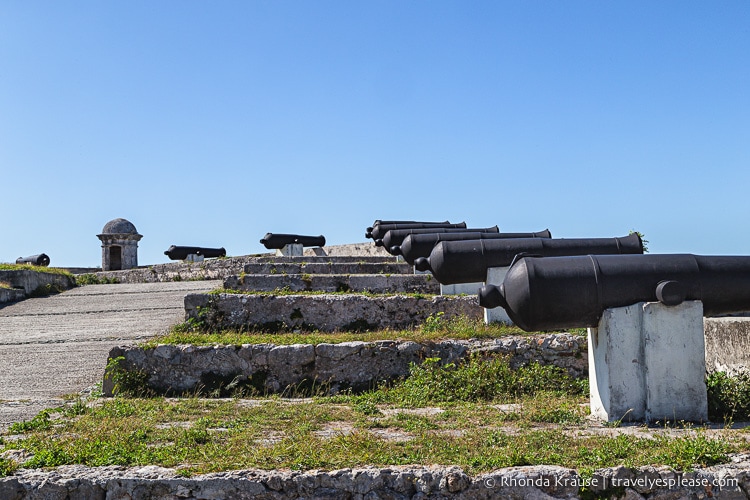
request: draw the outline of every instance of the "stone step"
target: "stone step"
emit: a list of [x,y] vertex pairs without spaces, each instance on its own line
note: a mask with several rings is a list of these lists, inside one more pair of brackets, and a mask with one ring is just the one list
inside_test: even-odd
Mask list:
[[413,267],[407,263],[397,263],[393,261],[389,263],[365,262],[315,262],[308,259],[294,263],[290,262],[258,262],[245,264],[243,273],[250,274],[364,274],[413,274]]
[[385,256],[312,256],[308,255],[300,256],[286,256],[262,255],[251,259],[255,262],[299,263],[301,262],[314,263],[395,263],[399,262],[397,257],[389,255]]
[[334,295],[325,294],[313,295],[273,295],[221,293],[217,294],[189,294],[184,299],[186,319],[195,321],[210,329],[313,330],[324,332],[388,329],[407,329],[424,323],[428,317],[440,314],[445,320],[457,316],[465,316],[472,320],[484,318],[476,296],[430,296],[426,297],[399,295],[385,296],[370,296],[354,294]]
[[273,291],[279,289],[287,289],[294,292],[301,291],[347,292],[396,293],[422,293],[435,295],[440,293],[440,285],[431,275],[421,274],[394,274],[390,275],[382,274],[247,274],[240,276],[231,276],[224,280],[224,288],[229,290],[250,291]]
[[[318,381],[321,389],[332,395],[344,390],[363,391],[409,375],[411,364],[420,364],[427,358],[439,358],[441,363],[459,363],[473,354],[507,356],[511,367],[516,368],[533,363],[557,366],[576,377],[586,377],[588,365],[586,337],[563,333],[505,337],[491,340],[448,340],[425,342],[384,340],[371,342],[354,341],[335,344],[296,344],[292,345],[250,344],[239,347],[214,345],[198,348],[188,345],[160,345],[155,348],[133,346],[115,347],[110,351],[109,361],[124,357],[118,368],[133,373],[149,373],[148,387],[157,394],[210,392],[230,386],[255,386],[261,393],[278,394]],[[114,395],[114,386],[111,379],[105,378],[102,389],[107,396]]]

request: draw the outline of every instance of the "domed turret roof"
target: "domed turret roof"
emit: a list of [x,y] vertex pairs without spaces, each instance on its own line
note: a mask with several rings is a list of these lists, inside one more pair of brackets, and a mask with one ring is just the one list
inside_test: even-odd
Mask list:
[[134,225],[129,221],[125,219],[121,218],[117,218],[106,223],[102,231],[102,234],[138,234],[138,233]]

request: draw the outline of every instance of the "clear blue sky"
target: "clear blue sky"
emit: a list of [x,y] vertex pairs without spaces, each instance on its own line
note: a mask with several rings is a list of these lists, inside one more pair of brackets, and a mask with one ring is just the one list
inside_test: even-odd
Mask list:
[[263,252],[259,239],[267,232],[325,235],[330,244],[361,242],[374,219],[463,220],[471,227],[499,225],[502,232],[550,230],[554,237],[613,237],[637,230],[646,235],[651,253],[750,254],[750,3],[746,1],[332,1],[2,1],[0,5],[0,262],[13,262],[17,257],[45,252],[56,266],[100,266],[99,233],[106,222],[119,216],[132,221],[142,235],[139,264],[168,263],[163,251],[172,245],[224,246],[231,256]]

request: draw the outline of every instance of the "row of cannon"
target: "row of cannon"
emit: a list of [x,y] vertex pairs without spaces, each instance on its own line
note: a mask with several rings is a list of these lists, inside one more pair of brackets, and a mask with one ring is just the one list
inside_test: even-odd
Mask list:
[[637,233],[615,238],[553,239],[549,230],[532,233],[500,233],[497,227],[469,230],[464,223],[404,221],[376,221],[365,234],[394,255],[400,255],[418,270],[431,272],[442,285],[485,282],[490,268],[508,268],[502,284],[486,284],[478,290],[479,304],[486,308],[503,307],[514,324],[527,331],[554,330],[567,328],[596,327],[606,309],[626,306],[641,302],[660,302],[671,307],[687,300],[701,300],[706,316],[746,312],[750,310],[750,256],[700,256],[689,254],[644,254],[643,241]]
[[[267,249],[281,249],[287,245],[298,244],[307,247],[311,247],[324,246],[326,241],[324,235],[316,236],[308,236],[293,234],[271,233],[266,233],[260,241]],[[226,250],[223,248],[212,248],[185,246],[178,246],[172,245],[164,254],[168,256],[171,260],[183,260],[187,259],[188,255],[195,255],[207,258],[226,257]]]
[[[307,247],[312,246],[325,246],[325,236],[306,236],[293,234],[267,233],[260,241],[267,249],[280,249],[289,244],[300,244]],[[224,247],[216,248],[193,246],[185,246],[171,245],[164,253],[170,260],[186,260],[191,255],[199,256],[205,258],[218,258],[226,256],[226,251]],[[16,259],[16,264],[30,264],[36,266],[49,266],[50,262],[49,256],[43,253]]]

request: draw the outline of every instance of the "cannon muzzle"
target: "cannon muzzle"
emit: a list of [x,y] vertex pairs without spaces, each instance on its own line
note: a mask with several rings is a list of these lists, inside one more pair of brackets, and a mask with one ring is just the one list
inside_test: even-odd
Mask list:
[[676,305],[685,300],[701,300],[706,316],[750,311],[750,256],[699,256],[688,254],[647,255],[594,255],[544,258],[526,257],[517,260],[509,270],[502,285],[488,285],[482,288],[479,294],[480,305],[487,308],[503,307],[513,322],[526,331],[550,330],[570,328],[596,327],[605,309],[628,306],[640,302],[661,302],[667,305]]
[[268,249],[280,249],[289,244],[301,244],[305,247],[320,247],[325,246],[326,241],[324,235],[314,236],[308,236],[293,234],[268,233],[259,241]]
[[486,281],[487,269],[495,267],[508,267],[518,254],[532,254],[545,257],[596,254],[643,254],[642,240],[634,233],[628,236],[617,238],[567,239],[526,238],[512,239],[490,239],[459,241],[441,241],[433,249],[428,259],[428,268],[440,284],[451,284],[481,282]]
[[226,251],[223,247],[219,248],[212,248],[189,246],[178,246],[172,245],[163,253],[166,255],[172,260],[186,260],[188,255],[199,255],[205,258],[211,258],[226,257]]
[[452,232],[446,233],[413,233],[406,236],[399,246],[398,251],[391,247],[391,253],[394,255],[402,255],[405,261],[411,264],[419,257],[428,257],[439,241],[452,241],[486,239],[538,238],[551,238],[551,232],[547,229],[539,232],[521,233],[490,233],[492,232],[479,233],[467,230],[467,233],[460,232],[456,233]]
[[432,272],[432,268],[430,266],[430,262],[428,258],[420,257],[421,258],[417,258],[414,262],[414,266],[418,271],[422,271],[423,272],[428,271]]
[[45,267],[49,265],[51,259],[46,254],[42,253],[40,254],[34,255],[26,257],[20,257],[16,260],[16,264],[29,264],[37,266],[41,266]]

